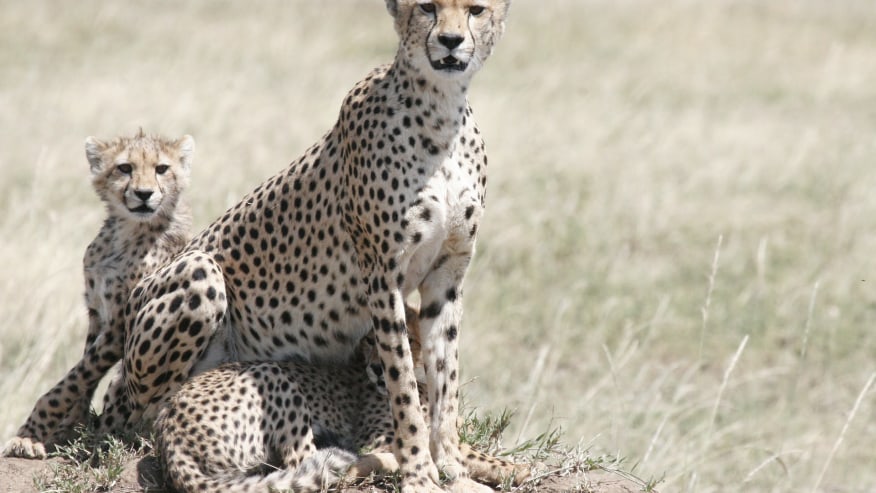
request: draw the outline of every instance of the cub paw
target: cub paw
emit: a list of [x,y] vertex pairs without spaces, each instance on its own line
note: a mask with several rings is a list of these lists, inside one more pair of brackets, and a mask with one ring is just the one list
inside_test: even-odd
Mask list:
[[15,437],[8,441],[3,451],[3,456],[10,457],[15,457],[33,459],[45,459],[47,456],[44,444],[32,438],[26,437]]

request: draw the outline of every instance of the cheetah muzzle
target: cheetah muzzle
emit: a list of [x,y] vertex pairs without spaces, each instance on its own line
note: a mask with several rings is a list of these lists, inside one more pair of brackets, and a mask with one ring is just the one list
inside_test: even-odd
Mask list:
[[443,70],[450,71],[456,71],[463,72],[468,67],[468,63],[462,61],[452,56],[448,55],[448,56],[440,60],[435,61],[431,61],[432,67],[439,71]]

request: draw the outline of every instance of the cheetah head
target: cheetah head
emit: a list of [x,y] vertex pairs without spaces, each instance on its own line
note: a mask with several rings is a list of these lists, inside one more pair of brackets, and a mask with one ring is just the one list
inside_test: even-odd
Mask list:
[[102,200],[106,203],[111,215],[132,218],[137,221],[149,222],[158,217],[170,217],[174,211],[182,191],[187,187],[195,139],[187,135],[177,140],[168,140],[154,136],[148,136],[141,131],[132,138],[124,137],[106,142],[88,136],[85,142],[86,155],[91,169],[93,187]]
[[387,9],[395,20],[395,27],[400,39],[399,55],[419,71],[449,78],[469,77],[479,69],[490,55],[495,44],[502,35],[510,0],[386,0]]

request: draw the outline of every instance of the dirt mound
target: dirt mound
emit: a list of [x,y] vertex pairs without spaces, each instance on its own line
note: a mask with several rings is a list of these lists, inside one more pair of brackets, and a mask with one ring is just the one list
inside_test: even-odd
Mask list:
[[[548,475],[532,490],[547,493],[574,492],[591,493],[626,493],[642,491],[642,485],[627,479],[616,473],[600,470],[562,475]],[[39,491],[35,478],[53,476],[53,469],[63,465],[62,459],[50,459],[45,461],[10,458],[0,458],[0,493],[35,493]],[[127,462],[120,477],[108,492],[113,493],[133,493],[166,491],[162,482],[160,468],[153,456]],[[366,487],[346,487],[341,493],[384,493],[381,489],[371,485]]]

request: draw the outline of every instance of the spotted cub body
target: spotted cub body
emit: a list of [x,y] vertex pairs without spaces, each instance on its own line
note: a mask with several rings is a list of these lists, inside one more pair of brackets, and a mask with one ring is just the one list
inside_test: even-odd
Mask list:
[[144,134],[141,130],[137,135],[106,142],[90,137],[85,141],[86,154],[91,170],[93,187],[106,206],[107,216],[98,234],[87,248],[84,257],[85,296],[89,323],[85,347],[81,360],[49,391],[39,399],[29,417],[6,447],[4,455],[34,458],[45,458],[47,448],[65,439],[77,424],[84,422],[88,415],[92,396],[99,381],[122,356],[125,330],[125,306],[132,289],[142,279],[170,260],[189,241],[191,220],[189,210],[181,195],[188,185],[194,142],[189,135],[175,141]]
[[[389,402],[372,338],[365,338],[351,363],[343,365],[318,365],[294,362],[229,363],[195,377],[184,385],[163,408],[156,423],[157,446],[170,484],[179,491],[210,493],[230,492],[293,491],[297,493],[323,491],[342,479],[353,481],[374,472],[386,473],[398,470],[398,465],[391,451],[393,428]],[[528,468],[486,455],[462,443],[463,463],[472,478],[491,485],[519,483],[528,476]],[[411,344],[416,366],[422,369],[416,323],[409,327],[412,338]]]

